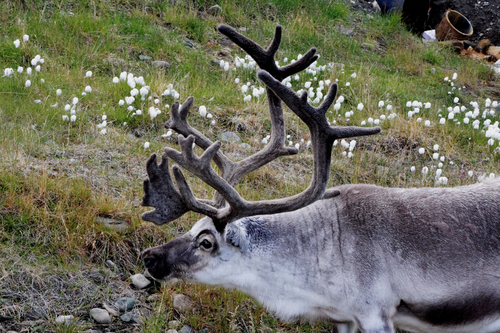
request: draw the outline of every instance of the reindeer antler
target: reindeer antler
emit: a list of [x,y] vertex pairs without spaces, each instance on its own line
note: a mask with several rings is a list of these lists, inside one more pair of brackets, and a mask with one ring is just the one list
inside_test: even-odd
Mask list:
[[[342,127],[331,127],[324,115],[335,99],[337,85],[333,84],[321,105],[317,109],[308,104],[306,92],[300,97],[280,82],[287,77],[305,69],[317,59],[316,49],[312,48],[298,61],[284,67],[277,67],[274,57],[281,41],[281,26],[276,27],[275,37],[267,50],[229,27],[222,25],[218,29],[247,52],[261,68],[257,75],[266,86],[272,128],[270,143],[260,151],[238,162],[230,161],[220,150],[220,142],[214,143],[188,124],[187,116],[194,99],[190,96],[180,107],[177,101],[172,107],[171,119],[165,125],[179,133],[180,152],[166,147],[161,164],[157,166],[155,154],[149,159],[147,167],[149,179],[144,182],[144,206],[154,206],[156,210],[143,214],[143,219],[160,224],[174,220],[189,210],[204,214],[212,218],[218,230],[223,230],[226,224],[240,217],[297,210],[323,197],[337,195],[335,191],[325,192],[328,181],[332,146],[335,139],[364,135],[371,135],[380,132],[380,128]],[[285,147],[285,132],[283,112],[281,100],[309,127],[313,151],[313,176],[310,186],[301,193],[288,198],[250,202],[243,199],[233,187],[245,175],[259,168],[280,156],[295,154],[299,151],[295,148]],[[214,188],[216,192],[214,200],[210,201],[195,198],[180,168],[173,166],[173,172],[179,191],[177,191],[168,172],[167,156]],[[193,151],[193,143],[206,150],[199,158]],[[212,159],[219,168],[221,175],[217,174],[211,167]]]

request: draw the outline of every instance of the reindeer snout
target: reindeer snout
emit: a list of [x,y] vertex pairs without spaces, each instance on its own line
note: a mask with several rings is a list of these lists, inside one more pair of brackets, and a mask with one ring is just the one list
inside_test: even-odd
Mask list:
[[145,267],[148,271],[150,273],[154,276],[156,274],[154,274],[158,265],[159,260],[158,256],[154,253],[152,249],[148,249],[144,251],[143,251],[141,255],[141,257],[144,262]]

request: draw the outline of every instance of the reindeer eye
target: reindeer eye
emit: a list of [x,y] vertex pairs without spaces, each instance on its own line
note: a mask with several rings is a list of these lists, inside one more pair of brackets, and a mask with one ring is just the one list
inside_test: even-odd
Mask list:
[[212,246],[212,243],[205,239],[206,240],[203,240],[200,244],[203,248],[208,249],[212,248],[213,244]]

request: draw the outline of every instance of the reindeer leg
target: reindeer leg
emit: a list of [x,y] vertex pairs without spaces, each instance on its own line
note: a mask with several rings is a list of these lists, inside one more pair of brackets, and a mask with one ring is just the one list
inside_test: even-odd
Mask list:
[[354,333],[357,331],[357,327],[356,326],[354,323],[343,323],[341,324],[337,324],[333,331],[333,333]]
[[381,315],[373,315],[361,318],[358,319],[360,329],[362,333],[395,333],[394,325],[387,315],[383,314]]

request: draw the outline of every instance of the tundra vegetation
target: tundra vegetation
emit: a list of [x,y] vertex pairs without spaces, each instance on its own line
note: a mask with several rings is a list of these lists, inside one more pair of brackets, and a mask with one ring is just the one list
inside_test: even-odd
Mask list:
[[[453,186],[476,183],[483,177],[498,177],[498,127],[500,79],[484,64],[461,58],[444,46],[424,43],[404,29],[397,15],[384,16],[354,8],[342,1],[317,1],[304,5],[297,1],[217,1],[222,11],[207,12],[217,3],[210,1],[73,1],[7,0],[0,3],[0,176],[0,313],[3,327],[21,330],[26,325],[38,331],[81,331],[94,325],[87,312],[102,302],[113,304],[118,297],[132,292],[144,302],[148,293],[159,293],[160,301],[148,305],[149,313],[139,328],[114,320],[114,329],[124,331],[164,332],[172,320],[209,332],[298,332],[324,332],[333,329],[328,323],[280,322],[252,299],[237,291],[180,282],[154,286],[143,292],[129,290],[128,277],[144,270],[139,251],[185,233],[200,216],[190,212],[175,222],[160,228],[139,219],[147,209],[140,206],[147,157],[177,143],[177,137],[163,127],[173,102],[195,96],[190,123],[215,142],[223,132],[235,132],[246,145],[235,142],[223,142],[224,152],[236,160],[262,149],[271,131],[267,101],[254,66],[240,49],[214,30],[221,23],[232,25],[263,46],[270,44],[276,24],[281,24],[286,32],[276,59],[281,63],[289,63],[311,47],[316,47],[321,57],[313,67],[288,82],[295,91],[313,89],[312,103],[328,90],[317,90],[338,80],[338,100],[327,114],[329,121],[338,125],[381,126],[382,135],[339,141],[333,148],[329,185],[360,183],[394,187]],[[248,200],[273,199],[301,192],[310,183],[312,159],[307,129],[291,111],[284,109],[288,144],[300,150],[297,155],[281,158],[242,179],[236,190]],[[194,302],[194,309],[182,313],[172,309],[172,293],[188,294]],[[192,191],[210,196],[213,190],[186,172]],[[55,323],[56,316],[72,314],[79,319],[72,327]],[[104,217],[123,222],[127,227],[120,231],[101,223]],[[153,61],[168,61],[168,68],[153,66]]]

